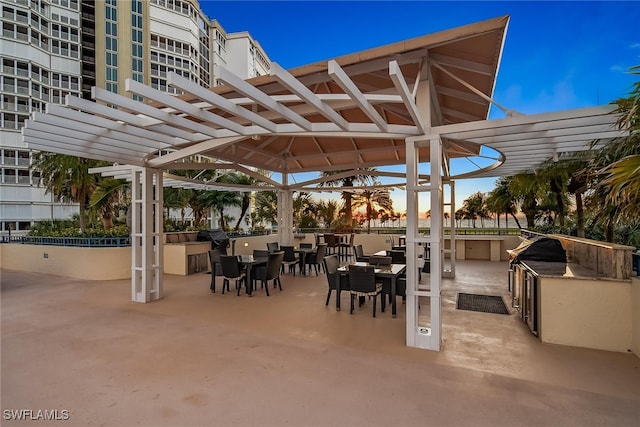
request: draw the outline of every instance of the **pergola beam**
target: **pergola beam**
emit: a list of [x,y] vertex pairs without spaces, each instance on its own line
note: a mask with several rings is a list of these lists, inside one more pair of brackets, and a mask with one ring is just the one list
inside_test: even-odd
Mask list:
[[125,90],[143,97],[152,100],[203,121],[211,123],[222,128],[225,128],[238,134],[243,135],[254,134],[258,132],[267,132],[263,128],[247,127],[213,113],[197,107],[165,92],[160,91],[149,87],[131,79],[127,79],[125,83]]
[[218,78],[226,85],[232,87],[240,93],[246,96],[270,110],[274,112],[305,130],[312,130],[312,123],[300,115],[296,113],[287,107],[277,102],[271,97],[224,68],[219,66],[214,66],[214,74],[219,76]]
[[388,123],[384,119],[366,99],[355,84],[338,64],[335,60],[330,60],[328,63],[328,74],[340,88],[352,98],[369,119],[383,132],[387,132]]
[[285,87],[302,100],[311,105],[321,114],[331,122],[335,124],[342,130],[348,130],[349,124],[341,115],[326,104],[315,94],[283,68],[276,63],[272,61],[270,70],[270,74]]

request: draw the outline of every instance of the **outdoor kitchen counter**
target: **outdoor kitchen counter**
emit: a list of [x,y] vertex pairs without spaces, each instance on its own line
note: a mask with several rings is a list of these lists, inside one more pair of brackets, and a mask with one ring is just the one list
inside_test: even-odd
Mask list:
[[569,263],[524,260],[520,263],[539,277],[571,279],[585,279],[596,280],[619,281],[625,281],[629,283],[630,279],[617,279],[605,276],[592,269],[576,263],[568,262]]
[[576,263],[550,262],[523,260],[518,264],[513,266],[512,291],[514,304],[523,320],[542,342],[620,352],[625,352],[632,347],[633,315],[632,280],[606,277],[589,268]]

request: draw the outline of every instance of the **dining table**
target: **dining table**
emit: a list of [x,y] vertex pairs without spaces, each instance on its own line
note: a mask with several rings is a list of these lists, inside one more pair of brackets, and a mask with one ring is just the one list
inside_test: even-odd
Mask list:
[[245,267],[246,275],[246,291],[247,295],[252,296],[253,285],[252,280],[252,275],[254,271],[255,267],[262,265],[266,265],[268,261],[268,256],[241,255],[239,255],[239,263],[241,267]]
[[[406,270],[406,264],[389,264],[385,265],[374,266],[374,274],[377,279],[389,279],[391,284],[392,306],[392,317],[396,318],[397,314],[396,294],[397,288],[397,280]],[[342,277],[337,284],[336,310],[340,312],[340,300]],[[338,272],[348,280],[348,265],[344,265],[338,268]],[[349,265],[364,266],[369,266],[368,262],[354,262]]]

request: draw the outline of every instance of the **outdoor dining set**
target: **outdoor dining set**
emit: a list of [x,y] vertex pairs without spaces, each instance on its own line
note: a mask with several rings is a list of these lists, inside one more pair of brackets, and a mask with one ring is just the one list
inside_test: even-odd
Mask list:
[[361,307],[367,297],[373,298],[373,317],[376,316],[377,300],[380,295],[381,311],[385,311],[387,300],[391,305],[393,318],[397,314],[396,297],[401,296],[404,300],[406,292],[406,263],[404,247],[398,246],[389,251],[380,251],[373,254],[365,254],[361,245],[354,245],[354,234],[347,235],[325,234],[316,236],[316,243],[302,243],[298,246],[281,246],[276,242],[268,242],[265,250],[255,250],[249,255],[228,255],[225,248],[210,249],[209,254],[211,269],[210,291],[216,294],[216,276],[222,276],[223,280],[221,293],[230,292],[230,283],[234,282],[236,294],[240,295],[242,288],[250,297],[257,289],[258,283],[269,297],[269,284],[282,291],[281,274],[287,273],[295,275],[297,270],[300,275],[305,276],[314,272],[316,276],[326,274],[328,289],[326,305],[329,305],[332,292],[336,291],[336,311],[341,310],[340,297],[342,291],[350,293],[350,313],[353,313],[356,297]]

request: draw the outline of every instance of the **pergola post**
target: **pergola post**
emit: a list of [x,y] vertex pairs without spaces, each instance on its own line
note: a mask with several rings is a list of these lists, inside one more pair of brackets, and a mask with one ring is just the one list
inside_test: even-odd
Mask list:
[[292,245],[294,240],[293,233],[293,191],[288,189],[288,175],[284,173],[282,177],[284,189],[277,190],[277,207],[278,229],[278,238],[280,246],[285,245]]
[[[442,143],[438,134],[406,139],[406,152],[407,184],[406,188],[407,204],[407,235],[406,304],[406,338],[407,346],[439,351],[441,344],[441,306],[440,289],[443,265],[442,224]],[[418,201],[421,192],[430,192],[431,219],[430,236],[418,235],[419,206]],[[419,148],[429,143],[430,151],[430,183],[421,186],[418,178]],[[430,245],[430,259],[425,261],[430,263],[429,285],[419,283],[419,274],[418,256],[424,252],[420,245]],[[419,297],[429,297],[429,303],[422,305],[430,310],[428,324],[421,325],[419,316],[420,306]]]
[[433,135],[430,141],[430,194],[431,220],[429,241],[430,247],[430,282],[431,338],[428,349],[439,351],[441,343],[441,331],[442,327],[441,310],[441,283],[443,268],[443,256],[444,252],[443,237],[443,214],[442,209],[443,205],[442,164],[442,141],[439,135]]
[[132,188],[131,242],[132,262],[131,286],[132,292],[132,301],[144,303],[162,298],[163,254],[162,229],[163,231],[162,191],[163,187],[162,182],[163,175],[161,170],[146,168],[133,168],[131,184]]
[[443,271],[443,277],[450,278],[455,278],[456,256],[456,237],[455,214],[456,209],[455,200],[455,181],[452,180],[448,182],[449,196],[450,202],[443,205],[445,206],[449,206],[450,210],[450,225],[447,227],[445,222],[445,228],[449,228],[449,235],[450,249],[444,252],[448,253],[450,258],[450,268]]

